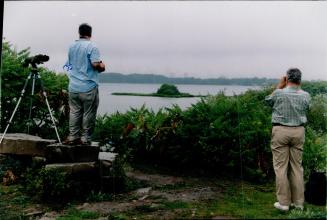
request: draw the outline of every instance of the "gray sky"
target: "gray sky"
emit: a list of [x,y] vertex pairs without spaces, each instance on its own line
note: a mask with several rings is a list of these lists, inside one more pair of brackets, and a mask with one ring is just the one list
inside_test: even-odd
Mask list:
[[65,62],[68,47],[78,36],[78,25],[86,21],[93,27],[93,35],[92,40],[98,45],[102,58],[110,72],[131,73],[148,73],[163,74],[169,76],[190,76],[203,78],[212,77],[260,77],[279,78],[290,67],[297,67],[302,70],[304,79],[327,79],[327,2],[319,1],[297,2],[293,1],[281,2],[244,2],[226,1],[206,2],[184,1],[142,2],[128,1],[90,2],[80,1],[68,2],[64,1],[56,2],[19,2],[12,1],[5,2],[3,27],[4,37],[16,46],[18,51],[30,46],[32,55],[42,53],[50,56],[50,60],[45,66],[58,72],[62,72],[62,67]]

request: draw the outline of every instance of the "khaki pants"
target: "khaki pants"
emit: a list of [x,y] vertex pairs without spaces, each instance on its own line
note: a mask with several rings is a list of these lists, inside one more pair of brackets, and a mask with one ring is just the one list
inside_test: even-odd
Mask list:
[[277,199],[280,204],[289,206],[291,202],[298,205],[303,205],[304,201],[304,182],[303,177],[302,156],[303,146],[305,138],[305,130],[303,126],[297,127],[273,126],[272,133],[271,147],[273,156],[273,164],[276,177],[276,189]]

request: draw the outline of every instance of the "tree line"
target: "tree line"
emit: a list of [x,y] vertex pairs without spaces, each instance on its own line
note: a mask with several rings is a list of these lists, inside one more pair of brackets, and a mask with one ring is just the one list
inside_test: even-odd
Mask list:
[[134,73],[130,74],[112,73],[102,73],[99,77],[100,82],[105,83],[133,83],[162,84],[166,83],[167,84],[193,84],[216,85],[231,85],[254,86],[260,86],[273,84],[278,82],[278,79],[264,78],[253,77],[251,78],[224,78],[226,77],[212,78],[205,79],[190,77],[168,77],[163,75],[151,74],[144,74]]

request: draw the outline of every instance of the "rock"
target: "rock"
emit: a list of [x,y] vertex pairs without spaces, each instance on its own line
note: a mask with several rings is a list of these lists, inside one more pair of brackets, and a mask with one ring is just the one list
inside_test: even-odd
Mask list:
[[112,166],[112,162],[108,161],[100,161],[100,164],[105,168],[110,168]]
[[99,152],[98,159],[101,161],[109,161],[113,162],[118,154],[117,153],[105,152]]
[[52,144],[45,147],[45,155],[48,163],[61,163],[68,162],[66,163],[77,162],[88,162],[97,161],[100,149],[98,146],[92,145],[74,145],[74,146],[58,144]]
[[32,161],[33,167],[41,167],[45,165],[46,163],[46,159],[45,157],[41,157],[37,156],[38,157],[32,157]]
[[35,211],[31,212],[24,215],[30,219],[34,219],[38,216],[40,216],[44,214],[44,212],[42,211]]
[[100,174],[103,179],[106,176],[110,176],[110,172],[111,172],[112,165],[115,159],[118,154],[117,153],[105,152],[100,152],[98,156],[98,157],[100,164]]
[[44,150],[47,145],[52,144],[56,142],[56,140],[42,139],[41,137],[29,135],[28,134],[16,133],[8,134],[10,133],[6,134],[1,144],[0,145],[0,154],[7,154],[22,155],[35,156],[39,156],[43,157],[45,155]]
[[53,212],[48,212],[43,215],[40,219],[41,220],[56,220],[59,214],[57,212],[51,211]]
[[137,200],[144,200],[150,195],[146,195],[142,197]]
[[137,195],[140,195],[147,194],[151,191],[149,190],[152,190],[152,187],[148,187],[146,188],[142,188],[138,189],[135,191]]
[[99,142],[91,142],[91,146],[98,147],[99,147]]

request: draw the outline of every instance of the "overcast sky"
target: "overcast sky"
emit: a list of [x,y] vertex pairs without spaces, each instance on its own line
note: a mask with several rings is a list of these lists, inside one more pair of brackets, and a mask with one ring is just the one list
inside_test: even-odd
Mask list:
[[66,60],[68,47],[74,40],[78,39],[78,25],[87,21],[93,28],[92,40],[98,45],[103,60],[107,66],[107,70],[111,72],[130,73],[148,73],[163,74],[169,76],[190,76],[203,78],[212,77],[260,77],[279,78],[290,67],[297,67],[302,70],[304,79],[320,79],[327,80],[327,2],[319,1],[297,2],[293,1],[281,2],[258,2],[212,1],[206,2],[184,1],[143,2],[127,1],[91,2],[79,1],[69,2],[65,1],[55,2],[18,2],[12,1],[5,2],[3,28],[3,34],[6,39],[16,46],[17,51],[31,46],[32,55],[42,53],[50,56],[50,60],[45,66],[58,72],[62,72],[62,67]]

